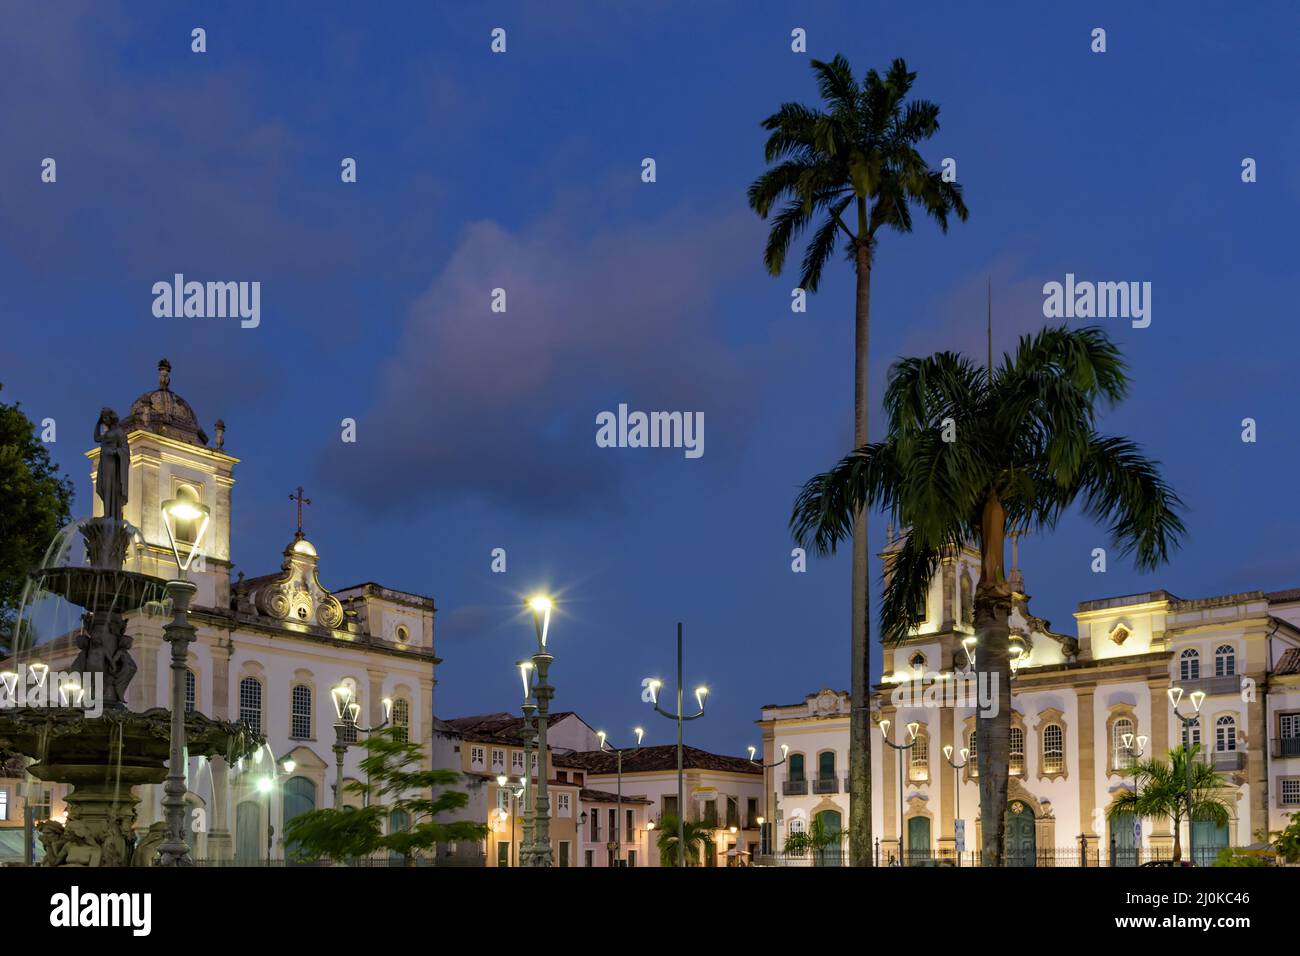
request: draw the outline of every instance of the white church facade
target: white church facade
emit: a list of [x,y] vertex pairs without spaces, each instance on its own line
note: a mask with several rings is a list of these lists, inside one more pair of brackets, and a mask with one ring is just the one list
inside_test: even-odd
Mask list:
[[[320,555],[301,530],[301,488],[298,529],[284,549],[278,572],[232,580],[232,492],[238,460],[225,450],[225,424],[216,422],[216,442],[210,442],[188,403],[170,389],[170,364],[161,362],[159,388],[137,398],[123,422],[130,449],[129,489],[124,518],[142,532],[145,544],[142,571],[165,578],[176,576],[176,564],[161,513],[162,501],[178,498],[200,502],[211,511],[200,543],[201,560],[188,573],[198,589],[189,616],[198,633],[188,652],[187,706],[219,720],[244,720],[268,742],[260,755],[236,769],[220,759],[190,759],[188,768],[193,854],[197,859],[249,862],[285,857],[281,837],[286,820],[310,809],[334,806],[336,716],[330,690],[347,683],[361,707],[357,723],[366,728],[383,722],[388,699],[393,723],[432,754],[434,677],[436,671],[433,598],[366,583],[331,591],[320,583]],[[136,712],[169,704],[170,648],[163,639],[163,619],[133,616],[127,625],[139,669],[127,693],[127,705]],[[143,787],[137,830],[162,819],[160,786]],[[344,759],[344,781],[360,778],[361,747],[349,746]],[[59,818],[62,795],[58,787],[34,800],[45,814]],[[89,451],[92,493],[99,450]],[[0,785],[18,795],[24,788],[18,781],[4,780]],[[197,529],[180,528],[182,542]],[[360,799],[345,792],[343,803]]]
[[[1195,834],[1180,833],[1185,856],[1191,839],[1198,864],[1212,862],[1219,849],[1257,844],[1266,831],[1281,830],[1300,807],[1300,590],[1240,593],[1187,601],[1161,591],[1083,602],[1075,610],[1075,635],[1060,634],[1031,613],[1018,567],[1008,575],[1015,590],[1010,639],[1018,658],[1012,683],[1012,723],[1007,844],[1009,861],[1023,865],[1132,863],[1171,855],[1173,838],[1169,820],[1111,819],[1106,811],[1132,780],[1121,772],[1135,760],[1162,757],[1182,743],[1183,724],[1171,704],[1170,687],[1184,690],[1178,710],[1191,719],[1191,739],[1222,776],[1230,820],[1225,828],[1197,821]],[[980,837],[975,700],[945,701],[936,689],[966,673],[969,664],[963,641],[973,637],[972,597],[979,570],[979,554],[968,548],[946,560],[930,588],[925,622],[906,641],[883,650],[883,677],[872,696],[873,831],[880,863],[953,859],[960,839],[967,855],[978,850]],[[786,762],[765,772],[770,849],[779,851],[792,829],[806,828],[819,816],[825,825],[848,829],[848,695],[828,688],[795,704],[763,707],[764,763]],[[908,724],[918,725],[913,747],[900,752],[883,744],[878,721],[887,719],[894,744],[909,744]],[[1190,703],[1193,690],[1205,694],[1198,714]],[[887,562],[901,542],[892,539],[883,556]]]

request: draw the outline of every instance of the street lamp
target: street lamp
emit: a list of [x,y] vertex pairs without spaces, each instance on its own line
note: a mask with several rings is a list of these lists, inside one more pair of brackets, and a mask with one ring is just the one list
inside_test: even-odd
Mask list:
[[[392,699],[387,697],[382,699],[384,720],[374,727],[361,727],[357,721],[361,707],[356,700],[353,688],[346,682],[334,687],[331,692],[337,719],[334,724],[335,736],[334,752],[336,757],[336,778],[334,786],[334,809],[341,809],[344,759],[351,742],[345,740],[345,733],[352,730],[354,738],[356,734],[370,735],[387,727],[391,723]],[[362,802],[368,806],[369,796],[369,786]]]
[[[1133,760],[1136,768],[1136,762],[1145,752],[1145,747],[1148,739],[1146,735],[1136,735],[1129,732],[1121,735],[1121,740],[1128,756]],[[1133,832],[1134,836],[1135,866],[1140,856],[1140,819],[1135,815]],[[1114,866],[1117,854],[1116,841],[1113,826],[1111,832],[1111,865]],[[1135,769],[1133,791],[1136,796],[1138,788],[1138,777]],[[1133,746],[1135,738],[1137,742],[1137,749]]]
[[1170,687],[1167,692],[1174,714],[1182,723],[1184,742],[1184,759],[1185,765],[1189,855],[1192,865],[1196,865],[1194,837],[1194,825],[1192,815],[1192,758],[1190,728],[1198,723],[1200,710],[1206,695],[1204,691],[1196,690],[1189,695],[1195,711],[1195,716],[1186,716],[1180,711],[1179,706],[1184,693],[1182,687]]
[[[515,835],[516,827],[515,822],[517,818],[519,809],[519,800],[524,792],[524,779],[521,778],[519,785],[515,787],[510,786],[509,776],[502,774],[496,777],[499,789],[507,792],[507,809],[511,822],[511,867],[516,866],[515,853]],[[511,807],[511,799],[513,799],[513,811]]]
[[[520,667],[525,691],[524,722],[531,738],[535,726],[537,764],[537,781],[534,799],[530,801],[529,814],[532,821],[532,843],[521,853],[525,866],[549,867],[554,865],[549,829],[547,717],[555,688],[548,683],[549,668],[554,659],[547,649],[551,614],[554,604],[546,595],[536,595],[527,602],[534,619],[538,647],[531,660],[531,667]],[[530,695],[536,703],[530,706],[528,699]]]
[[531,700],[533,662],[529,660],[520,660],[515,662],[520,674],[523,687],[523,699],[522,708],[524,716],[520,732],[523,745],[524,767],[523,780],[524,792],[522,800],[523,814],[523,839],[519,850],[520,864],[524,866],[531,866],[533,838],[533,802],[530,782],[533,770],[533,755],[535,751],[536,731],[536,704]]
[[954,829],[954,838],[959,825],[962,829],[962,837],[961,846],[957,848],[958,863],[960,866],[960,856],[964,849],[965,842],[964,837],[964,823],[960,811],[960,797],[961,783],[959,771],[968,765],[969,759],[969,749],[964,747],[960,751],[962,763],[955,763],[952,758],[954,748],[950,745],[944,745],[943,752],[946,760],[954,770],[956,818]]
[[[614,843],[614,866],[621,866],[621,825],[622,819],[621,788],[623,749],[615,748],[607,746],[607,734],[603,730],[597,732],[600,743],[599,749],[604,752],[616,754],[617,780],[617,796],[615,825],[611,837]],[[644,735],[644,729],[638,726],[633,731],[636,736],[636,745],[633,749],[639,749]]]
[[[198,588],[185,575],[200,549],[202,540],[209,523],[210,510],[199,502],[179,498],[163,501],[162,515],[180,577],[164,584],[172,603],[173,619],[164,626],[164,638],[171,646],[171,707],[170,754],[163,798],[167,835],[159,850],[159,866],[186,866],[192,864],[185,832],[186,792],[184,757],[186,741],[185,708],[186,669],[189,645],[195,638],[195,628],[188,622],[188,607]],[[188,552],[183,556],[176,532],[177,521],[198,522]]]
[[889,739],[888,732],[891,721],[886,718],[878,722],[885,743],[898,752],[899,772],[899,846],[900,866],[907,866],[904,856],[903,813],[903,775],[904,771],[903,758],[903,753],[912,749],[916,744],[919,722],[910,722],[907,726],[911,740],[906,744],[896,744]]
[[663,683],[655,678],[644,685],[650,690],[650,700],[656,712],[667,719],[674,720],[677,725],[677,779],[678,865],[684,867],[686,863],[684,836],[684,820],[685,814],[683,760],[683,721],[699,719],[705,712],[705,699],[708,693],[707,687],[701,686],[696,688],[695,694],[699,710],[691,716],[683,713],[683,626],[680,621],[677,625],[677,674],[676,713],[669,713],[658,704],[658,692]]
[[[782,759],[771,764],[761,763],[755,760],[756,748],[752,745],[748,747],[750,762],[766,770],[777,767],[787,762],[789,746],[783,743],[780,748],[782,752]],[[760,816],[757,820],[760,832],[760,852],[764,854],[768,852],[768,841],[766,832],[763,827],[764,818]],[[764,789],[766,793],[771,794],[775,789],[766,787],[766,773]]]

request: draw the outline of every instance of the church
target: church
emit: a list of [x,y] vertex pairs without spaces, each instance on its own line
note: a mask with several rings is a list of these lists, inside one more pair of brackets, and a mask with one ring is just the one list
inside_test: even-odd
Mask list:
[[[1011,865],[1128,865],[1172,857],[1172,821],[1112,817],[1108,808],[1133,782],[1123,772],[1137,760],[1163,758],[1182,743],[1184,727],[1220,776],[1229,818],[1226,827],[1199,821],[1179,834],[1184,859],[1192,847],[1197,865],[1210,865],[1223,847],[1250,847],[1300,809],[1300,590],[1253,591],[1185,600],[1163,590],[1084,601],[1076,608],[1074,633],[1060,633],[1032,613],[1013,538],[1011,640],[1013,665],[1007,853]],[[872,827],[879,864],[971,860],[980,847],[976,720],[979,701],[920,691],[967,674],[979,553],[969,546],[946,558],[930,585],[925,619],[903,643],[883,649],[883,674],[872,695]],[[777,856],[788,836],[820,819],[825,827],[843,831],[848,826],[848,693],[827,688],[795,703],[761,708],[766,815],[774,824],[763,834],[766,851]],[[890,530],[883,554],[886,569],[904,539]],[[886,720],[889,743],[882,738],[880,722]]]
[[[164,578],[176,577],[176,564],[160,507],[168,498],[205,505],[211,517],[205,530],[181,521],[175,532],[179,545],[189,547],[200,534],[199,555],[187,575],[198,587],[189,616],[198,633],[189,650],[185,707],[219,719],[244,721],[268,743],[247,767],[231,768],[221,759],[189,759],[188,774],[192,855],[196,860],[252,862],[285,857],[281,837],[286,821],[311,809],[334,806],[336,715],[331,689],[349,686],[362,729],[390,719],[408,739],[423,743],[426,756],[433,752],[433,694],[436,666],[433,598],[366,582],[332,590],[321,583],[321,556],[303,531],[303,489],[296,489],[297,528],[286,522],[286,545],[277,563],[270,554],[261,558],[270,573],[232,579],[232,496],[239,459],[226,448],[226,424],[217,419],[211,441],[190,405],[171,386],[171,366],[165,359],[159,365],[158,387],[139,396],[121,422],[131,454],[124,516],[144,537],[141,571]],[[163,639],[162,618],[137,615],[128,624],[139,669],[129,691],[127,705],[133,712],[169,705],[170,648]],[[6,826],[21,825],[21,800],[29,798],[38,817],[60,819],[62,788],[0,778],[8,806]],[[162,819],[162,785],[142,787],[138,831]],[[357,731],[345,730],[344,782],[360,778]],[[91,495],[98,517],[103,506],[93,491],[100,449],[89,450]],[[343,803],[360,800],[344,791]]]

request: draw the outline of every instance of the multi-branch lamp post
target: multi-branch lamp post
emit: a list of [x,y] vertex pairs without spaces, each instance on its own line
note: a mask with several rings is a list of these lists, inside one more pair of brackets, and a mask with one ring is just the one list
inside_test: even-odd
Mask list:
[[[750,762],[765,770],[779,767],[787,762],[789,745],[781,744],[782,760],[768,764],[759,762],[755,758],[757,751],[752,745],[748,747]],[[765,818],[761,816],[755,821],[759,824],[760,838],[760,854],[770,853],[768,836],[764,828]],[[765,785],[765,791],[771,792]]]
[[683,712],[683,625],[679,622],[677,626],[677,666],[676,709],[675,713],[664,710],[658,703],[658,693],[663,681],[656,679],[650,679],[642,684],[649,690],[649,702],[653,704],[655,711],[665,718],[675,721],[677,726],[677,780],[678,866],[686,866],[686,849],[684,843],[684,824],[685,814],[683,758],[683,722],[703,717],[708,688],[701,685],[694,690],[699,710],[694,714],[688,715]]
[[[198,588],[185,575],[197,555],[210,520],[210,510],[200,503],[184,499],[167,499],[162,505],[164,523],[180,577],[166,583],[165,590],[172,603],[173,619],[164,626],[164,639],[171,645],[171,717],[168,773],[164,786],[163,803],[166,827],[166,838],[159,848],[159,866],[188,866],[192,864],[186,833],[186,815],[185,748],[186,744],[185,701],[188,649],[195,636],[195,629],[188,619],[188,607]],[[182,557],[183,544],[178,540],[177,522],[189,522],[194,529],[193,540],[188,543],[188,553]]]
[[906,866],[904,846],[904,837],[903,828],[904,820],[903,797],[904,752],[909,751],[916,745],[917,735],[920,726],[918,722],[910,722],[907,726],[911,740],[905,744],[896,744],[889,739],[888,733],[891,722],[888,718],[879,721],[879,726],[885,743],[898,752],[899,771],[899,812],[899,866]]
[[[952,757],[954,750],[953,745],[944,745],[943,750],[946,761],[954,770],[954,785],[956,813],[954,831],[954,839],[956,835],[957,824],[962,821],[960,806],[960,793],[961,789],[960,770],[966,767],[969,761],[969,749],[964,747],[959,750],[963,762],[959,764],[953,761]],[[958,861],[960,865],[960,853],[964,851],[964,833],[962,847],[958,849]]]
[[[392,698],[382,698],[383,722],[371,727],[361,727],[357,721],[361,708],[350,685],[340,684],[332,689],[331,694],[336,712],[334,753],[336,758],[336,773],[334,786],[334,809],[341,809],[342,803],[344,761],[349,746],[356,741],[356,735],[369,735],[384,729],[390,724],[392,712]],[[363,801],[368,805],[369,797],[368,787]]]
[[549,772],[548,764],[547,719],[555,688],[549,684],[549,669],[553,659],[547,648],[550,621],[553,604],[550,598],[539,594],[527,602],[534,618],[537,648],[530,661],[520,662],[520,671],[524,686],[525,781],[533,771],[528,761],[529,748],[534,747],[536,756],[536,784],[529,796],[525,827],[525,845],[521,850],[521,861],[523,866],[548,867],[554,865],[549,829],[550,806],[547,787]]
[[1167,691],[1174,715],[1182,722],[1184,743],[1185,783],[1187,811],[1189,855],[1192,865],[1196,865],[1194,836],[1193,807],[1191,728],[1198,725],[1200,710],[1206,695],[1204,691],[1198,690],[1189,694],[1195,713],[1192,717],[1185,715],[1178,709],[1185,690],[1180,687],[1170,687]]
[[[616,758],[617,790],[616,815],[615,822],[611,836],[613,842],[614,866],[621,866],[622,835],[621,831],[622,815],[622,764],[624,749],[607,746],[607,734],[602,730],[597,732],[601,751],[615,754]],[[644,734],[643,728],[637,727],[633,729],[636,736],[636,745],[633,750],[640,748]]]

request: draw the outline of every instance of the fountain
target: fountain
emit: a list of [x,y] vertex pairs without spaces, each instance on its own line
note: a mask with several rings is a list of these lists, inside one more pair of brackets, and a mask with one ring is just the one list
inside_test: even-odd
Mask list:
[[[0,761],[20,755],[30,761],[26,772],[44,782],[69,784],[66,821],[46,820],[38,827],[47,866],[154,866],[160,850],[167,862],[176,863],[178,832],[169,835],[161,822],[137,836],[137,786],[162,783],[168,776],[174,734],[172,710],[159,707],[140,712],[129,710],[127,692],[137,670],[127,629],[127,615],[148,618],[170,617],[168,640],[179,630],[181,655],[192,633],[185,616],[193,584],[168,581],[141,571],[146,545],[140,531],[122,518],[131,454],[116,415],[108,408],[102,410],[93,436],[101,448],[95,490],[103,505],[103,516],[77,520],[58,532],[39,568],[30,573],[16,623],[13,660],[0,663]],[[183,715],[184,744],[190,756],[221,756],[232,764],[258,751],[264,742],[241,723],[214,720],[194,711]],[[181,793],[167,793],[172,806],[184,799]],[[66,672],[53,664],[68,661]]]

